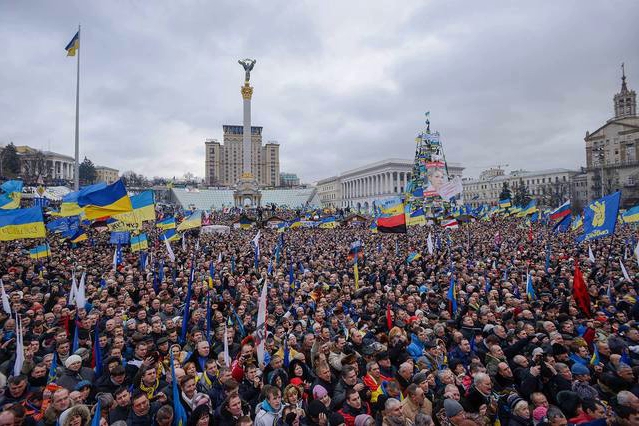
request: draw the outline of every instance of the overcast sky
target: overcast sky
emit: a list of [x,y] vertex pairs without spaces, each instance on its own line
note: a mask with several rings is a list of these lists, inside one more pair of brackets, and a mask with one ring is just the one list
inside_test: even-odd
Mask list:
[[74,155],[75,58],[65,57],[65,46],[82,23],[80,152],[98,164],[155,176],[204,175],[204,139],[222,137],[222,124],[242,124],[242,69],[236,60],[247,57],[258,59],[253,72],[253,125],[264,126],[263,138],[280,142],[281,171],[295,172],[307,183],[389,157],[413,158],[415,134],[423,127],[424,111],[431,111],[432,128],[440,131],[448,161],[463,163],[471,177],[490,165],[509,164],[508,169],[577,168],[585,163],[584,134],[597,128],[613,115],[612,95],[620,89],[620,63],[625,60],[629,86],[639,91],[639,1],[539,1],[535,2],[447,1],[201,1],[0,1],[0,37],[4,42],[0,61],[0,144],[13,143]]

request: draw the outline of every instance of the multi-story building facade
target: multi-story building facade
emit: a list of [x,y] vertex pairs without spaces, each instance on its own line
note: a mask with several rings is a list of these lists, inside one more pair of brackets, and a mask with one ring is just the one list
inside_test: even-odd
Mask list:
[[484,204],[489,205],[497,205],[504,185],[507,182],[513,196],[517,187],[522,185],[527,188],[528,195],[537,200],[539,206],[555,206],[560,204],[571,197],[571,183],[573,176],[578,175],[579,171],[564,169],[553,169],[537,171],[530,171],[518,170],[506,175],[502,168],[494,168],[483,171],[478,179],[464,179],[462,184],[465,202],[470,204],[474,207]]
[[[63,184],[73,182],[75,161],[73,157],[50,151],[43,151],[24,145],[15,147],[17,153],[20,161],[20,176],[26,183]],[[0,146],[0,154],[4,148]]]
[[371,209],[374,201],[379,201],[394,195],[402,194],[412,175],[413,160],[397,159],[387,159],[344,172],[340,176],[340,181],[342,197],[342,207],[349,207],[366,211]]
[[[223,144],[215,139],[209,139],[205,141],[205,185],[210,186],[221,186],[228,187],[236,185],[242,174],[243,147],[242,143],[243,135],[243,125],[223,125]],[[253,126],[251,130],[251,171],[260,186],[267,187],[275,187],[280,186],[279,144],[273,140],[262,145],[262,127]]]
[[320,205],[324,208],[336,208],[342,206],[342,195],[341,191],[342,187],[340,184],[340,178],[337,176],[333,176],[328,178],[318,181],[316,187]]
[[623,207],[633,206],[639,203],[639,119],[636,108],[636,94],[634,90],[629,90],[626,81],[625,70],[622,69],[622,78],[621,91],[613,96],[614,116],[592,133],[587,132],[585,137],[586,159],[586,171],[588,199],[592,200],[607,194],[621,190]]
[[96,182],[106,182],[107,184],[111,184],[119,179],[119,170],[112,168],[104,166],[95,166],[96,174]]

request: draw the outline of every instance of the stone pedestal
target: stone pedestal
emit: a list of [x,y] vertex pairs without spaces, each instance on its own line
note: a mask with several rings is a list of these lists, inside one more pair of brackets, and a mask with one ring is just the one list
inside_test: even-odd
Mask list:
[[261,193],[259,190],[259,185],[253,176],[250,174],[244,174],[238,183],[234,192],[234,202],[236,207],[249,208],[256,208],[261,206]]

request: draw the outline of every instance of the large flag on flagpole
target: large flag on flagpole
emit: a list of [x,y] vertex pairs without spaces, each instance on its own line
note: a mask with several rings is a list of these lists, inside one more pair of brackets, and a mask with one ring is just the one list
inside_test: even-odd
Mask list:
[[74,187],[75,191],[79,191],[80,188],[79,183],[79,109],[79,91],[80,85],[79,81],[80,75],[80,36],[81,28],[79,24],[78,30],[66,47],[67,56],[76,56],[76,52],[77,54],[76,88],[75,133],[75,153],[74,176]]

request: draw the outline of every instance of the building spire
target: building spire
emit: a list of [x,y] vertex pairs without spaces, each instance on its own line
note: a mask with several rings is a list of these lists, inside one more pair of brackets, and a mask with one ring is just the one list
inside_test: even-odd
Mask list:
[[627,93],[628,91],[626,83],[625,69],[625,65],[622,61],[621,67],[622,73],[622,82],[621,93]]

